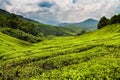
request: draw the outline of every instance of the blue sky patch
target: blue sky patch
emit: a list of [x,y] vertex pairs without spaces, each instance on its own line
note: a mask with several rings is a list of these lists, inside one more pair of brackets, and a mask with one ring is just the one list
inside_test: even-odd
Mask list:
[[76,3],[77,0],[73,0],[72,3]]
[[53,4],[48,2],[43,2],[39,4],[40,7],[44,7],[49,8],[53,6]]

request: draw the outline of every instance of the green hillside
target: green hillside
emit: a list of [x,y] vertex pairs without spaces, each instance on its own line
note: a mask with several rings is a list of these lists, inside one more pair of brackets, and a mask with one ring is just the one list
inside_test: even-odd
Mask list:
[[0,34],[0,80],[119,80],[120,78],[120,24],[112,24],[114,25],[109,25],[99,30],[92,32],[86,33],[80,36],[59,37],[54,38],[51,40],[45,40],[39,43],[32,44],[19,40],[13,38],[1,33]]
[[13,37],[26,41],[34,43],[36,42],[40,42],[49,37],[50,36],[66,36],[75,35],[79,32],[77,32],[69,28],[66,28],[54,26],[43,24],[33,20],[22,17],[24,16],[13,14],[14,13],[10,13],[1,9],[0,10],[0,30],[1,32]]

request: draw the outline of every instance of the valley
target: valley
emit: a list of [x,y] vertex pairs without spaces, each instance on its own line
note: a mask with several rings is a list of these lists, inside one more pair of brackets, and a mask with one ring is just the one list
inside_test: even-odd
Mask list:
[[[0,79],[7,80],[19,80],[17,79],[24,80],[51,80],[55,79],[56,80],[60,80],[64,79],[69,80],[69,79],[76,80],[95,79],[119,79],[120,75],[119,76],[120,62],[120,58],[119,60],[120,54],[120,34],[118,30],[120,30],[120,24],[113,24],[115,25],[108,26],[99,30],[81,35],[81,36],[58,37],[57,37],[50,40],[46,40],[39,43],[32,44],[13,38],[6,35],[2,33],[0,33],[0,44],[1,42],[0,48],[1,46],[0,55]],[[116,30],[118,31],[113,31],[114,29],[118,29]],[[111,28],[111,31],[107,31],[110,30]]]
[[[40,23],[36,21],[26,18],[22,17],[22,16],[10,13],[3,10],[0,10],[0,62],[0,80],[119,80],[120,78],[120,20],[119,15],[113,16],[113,17],[109,19],[105,17],[102,17],[99,22],[98,25],[97,29],[90,31],[84,31],[81,27],[75,26],[61,26],[54,26]],[[89,25],[92,23],[90,19],[90,23]]]

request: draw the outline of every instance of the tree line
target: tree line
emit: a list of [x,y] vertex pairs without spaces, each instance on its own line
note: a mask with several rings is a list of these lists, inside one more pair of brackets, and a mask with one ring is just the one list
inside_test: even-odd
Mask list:
[[120,23],[120,13],[119,15],[115,15],[109,19],[104,16],[101,18],[98,24],[98,29],[105,27],[107,25],[115,24]]
[[40,28],[34,24],[36,23],[32,21],[30,21],[27,19],[21,16],[11,13],[9,13],[5,11],[0,9],[0,30],[1,32],[6,34],[10,36],[16,37],[16,38],[24,40],[30,42],[34,43],[35,42],[39,42],[43,40],[44,39],[44,35],[41,33],[40,32],[38,29]]
[[0,9],[0,32],[1,32],[10,36],[26,41],[33,43],[39,42],[45,40],[43,39],[48,39],[46,38],[50,39],[51,36],[65,36],[77,34],[79,35],[84,32],[79,33],[73,29],[69,28],[54,26],[41,23],[38,22],[24,17],[20,15],[15,14],[7,12],[7,11]]

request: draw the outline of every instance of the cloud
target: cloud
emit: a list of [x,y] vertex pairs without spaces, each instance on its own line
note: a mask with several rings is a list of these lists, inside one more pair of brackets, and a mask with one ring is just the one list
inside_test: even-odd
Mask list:
[[44,23],[52,24],[66,22],[79,22],[89,18],[100,19],[100,17],[105,16],[110,17],[116,14],[120,13],[120,0],[33,0],[35,1],[31,0],[0,0],[0,8],[4,9],[10,12],[16,13],[24,16],[30,18],[37,20]]

